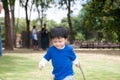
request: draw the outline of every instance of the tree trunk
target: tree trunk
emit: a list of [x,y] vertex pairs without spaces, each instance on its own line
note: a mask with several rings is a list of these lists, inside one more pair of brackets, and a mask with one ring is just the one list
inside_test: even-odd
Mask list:
[[[13,45],[12,34],[11,30],[12,31],[10,19],[9,10],[8,6],[8,2],[6,1],[7,2],[3,2],[3,6],[5,4],[4,8],[5,12],[5,50],[13,50]],[[6,6],[6,4],[7,4],[7,5]]]
[[[40,23],[38,24],[41,24],[40,14],[40,12],[37,6],[37,9],[39,20]],[[40,29],[42,29],[42,25],[40,27]]]
[[11,12],[12,18],[11,22],[12,20],[12,31],[13,35],[12,33],[13,39],[13,44],[15,48],[16,46],[16,36],[15,27],[15,23],[14,10],[14,5],[11,6]]
[[30,27],[29,29],[30,20],[27,19],[26,23],[27,25],[27,43],[26,41],[27,45],[27,48],[30,48]]
[[25,8],[26,20],[26,24],[27,34],[26,38],[27,37],[26,43],[26,47],[29,48],[30,48],[30,30],[29,26],[30,24],[30,20],[28,18],[27,8],[27,4],[26,4]]
[[70,17],[71,12],[70,5],[71,7],[70,2],[69,0],[68,1],[68,15],[67,15],[69,27],[70,31],[69,30],[70,37],[69,35],[70,44],[74,43],[73,42],[73,31],[72,27],[71,16]]

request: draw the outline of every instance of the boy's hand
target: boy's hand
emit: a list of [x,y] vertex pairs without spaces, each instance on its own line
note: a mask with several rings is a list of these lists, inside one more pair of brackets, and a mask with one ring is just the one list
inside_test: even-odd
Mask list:
[[44,58],[42,58],[42,59],[39,63],[38,67],[41,71],[42,69],[48,61]]
[[38,68],[41,70],[42,70],[43,66],[39,64]]
[[80,63],[74,65],[77,67],[80,67]]

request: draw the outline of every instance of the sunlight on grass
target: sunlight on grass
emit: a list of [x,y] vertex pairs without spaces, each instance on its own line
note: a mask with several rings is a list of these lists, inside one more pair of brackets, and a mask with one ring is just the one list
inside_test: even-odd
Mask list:
[[[7,80],[52,80],[53,78],[52,73],[51,75],[52,69],[52,67],[50,62],[40,71],[38,68],[38,63],[40,59],[41,59],[44,54],[39,53],[19,54],[21,53],[7,54],[8,53],[4,54],[2,55],[4,56],[0,57],[0,79]],[[81,66],[86,76],[87,80],[120,80],[120,56],[109,55],[99,54],[83,54],[78,53],[77,55],[79,60],[81,64]],[[82,75],[80,70],[74,66],[75,76],[75,80],[83,80]]]

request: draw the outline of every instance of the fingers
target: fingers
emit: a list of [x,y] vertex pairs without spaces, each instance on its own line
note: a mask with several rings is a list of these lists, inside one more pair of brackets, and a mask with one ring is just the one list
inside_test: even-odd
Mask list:
[[80,67],[80,63],[74,65],[77,67]]
[[38,67],[41,71],[43,67],[44,66],[40,65]]

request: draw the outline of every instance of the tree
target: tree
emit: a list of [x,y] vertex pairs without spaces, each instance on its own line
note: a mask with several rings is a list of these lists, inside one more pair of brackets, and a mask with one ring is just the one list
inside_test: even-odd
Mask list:
[[3,3],[3,7],[5,11],[5,50],[13,50],[13,40],[12,29],[10,17],[9,8],[9,0],[4,0]]
[[[86,25],[90,30],[94,30],[97,33],[102,32],[100,33],[104,33],[102,34],[106,36],[112,37],[108,35],[110,35],[110,34],[114,36],[115,37],[114,35],[116,34],[118,39],[117,39],[119,43],[120,41],[120,36],[119,38],[120,34],[119,32],[120,30],[120,22],[119,24],[120,19],[120,15],[119,11],[120,11],[119,5],[120,1],[118,0],[89,0],[88,3],[87,2],[84,6],[83,4],[83,9],[86,10],[84,20],[85,27]],[[104,36],[102,37],[106,39],[106,41],[112,41],[112,39],[116,39],[117,38],[113,38],[109,39],[108,37],[104,37]],[[106,32],[107,30],[107,34]]]
[[16,41],[15,36],[16,38],[15,31],[15,17],[14,12],[15,0],[9,0],[10,6],[11,18],[11,24],[12,30],[11,28],[12,32],[12,33],[13,38],[12,36],[13,40],[12,38],[14,46],[16,46]]
[[39,20],[41,25],[41,29],[42,27],[45,22],[44,18],[45,19],[44,17],[46,16],[45,11],[49,8],[51,7],[49,6],[52,1],[53,0],[36,0],[34,4],[35,4],[38,14]]
[[65,4],[66,7],[64,8],[67,9],[68,13],[67,14],[67,18],[69,27],[69,31],[70,37],[69,35],[70,44],[74,43],[73,42],[73,30],[71,18],[71,15],[73,11],[71,9],[72,5],[76,2],[73,2],[76,0],[59,0],[54,2],[58,3],[62,8]]
[[[106,3],[104,6],[103,11],[104,15],[102,16],[104,16],[103,23],[104,21],[106,26],[106,30],[108,30],[112,35],[110,36],[114,35],[112,36],[116,37],[114,36],[116,33],[117,37],[117,38],[115,42],[120,42],[120,31],[119,33],[120,29],[120,6],[119,8],[120,4],[120,0],[106,0],[107,5]],[[109,40],[114,39],[116,38],[112,38]],[[106,21],[104,20],[105,18],[106,16]]]
[[[26,47],[29,48],[30,46],[30,22],[31,14],[34,2],[34,0],[31,1],[31,5],[29,2],[31,0],[25,0],[27,1],[23,0],[20,0],[20,4],[23,5],[21,6],[25,8],[26,20],[26,26],[27,34],[26,38],[27,36],[26,40],[27,38],[26,43]],[[28,11],[29,11],[29,12],[28,13]]]
[[91,35],[91,31],[89,31],[89,30],[84,24],[84,20],[85,14],[84,16],[85,11],[83,10],[81,10],[78,16],[72,18],[72,22],[74,29],[73,27],[73,32],[74,38],[81,41],[90,40],[93,38],[92,33]]

